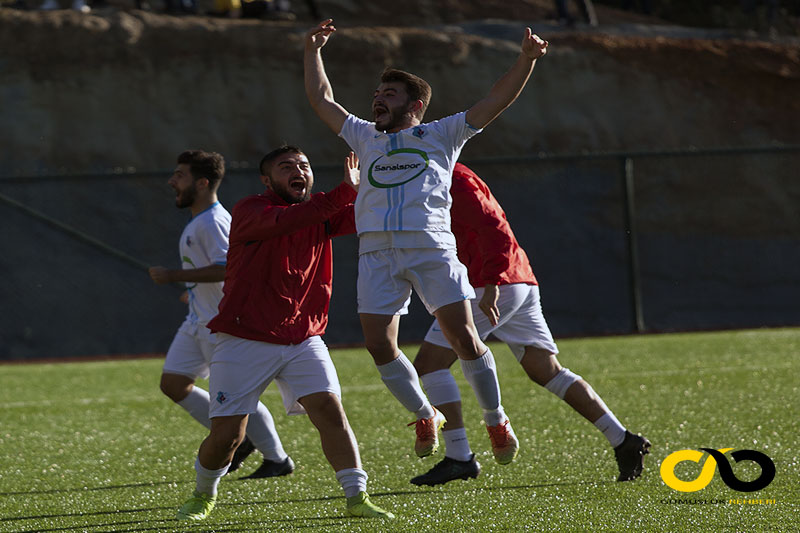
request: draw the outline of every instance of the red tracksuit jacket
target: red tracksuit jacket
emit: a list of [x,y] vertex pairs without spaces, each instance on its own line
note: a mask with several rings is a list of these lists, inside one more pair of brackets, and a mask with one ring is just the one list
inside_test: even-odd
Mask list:
[[473,171],[458,162],[454,168],[452,185],[450,191],[453,200],[451,210],[451,227],[456,239],[458,258],[467,268],[471,285],[476,288],[491,284],[501,285],[515,283],[538,284],[526,254],[517,241],[502,209],[485,183]]
[[290,205],[272,191],[248,197],[238,202],[233,210],[223,294],[218,315],[207,324],[211,332],[223,332],[237,337],[276,344],[297,344],[311,336],[324,334],[327,325],[329,304],[332,290],[332,237],[355,232],[353,204],[357,194],[349,185],[341,184],[327,193],[316,193],[306,202]]

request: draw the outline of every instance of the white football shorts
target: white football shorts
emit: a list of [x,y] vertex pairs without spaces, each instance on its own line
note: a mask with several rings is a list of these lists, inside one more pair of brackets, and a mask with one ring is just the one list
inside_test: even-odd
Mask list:
[[363,313],[390,315],[407,315],[413,288],[431,315],[442,306],[475,297],[475,293],[469,282],[466,268],[459,262],[455,250],[449,250],[430,248],[392,248],[365,253],[359,256],[359,270],[357,286],[358,312]]
[[217,344],[211,361],[209,387],[210,399],[209,418],[255,413],[260,395],[274,379],[281,394],[287,415],[305,414],[305,410],[297,400],[312,393],[331,392],[341,397],[341,390],[337,374],[326,345],[319,336],[313,336],[296,345],[282,345],[244,339],[223,333],[217,333]]
[[182,324],[178,330],[167,352],[162,372],[166,373],[183,375],[195,379],[209,377],[209,366],[213,353],[216,340],[215,336],[208,328],[203,325],[191,322],[187,319]]
[[[554,354],[558,354],[558,349],[543,315],[538,286],[521,283],[499,286],[498,308],[500,314],[498,326],[493,326],[486,315],[477,305],[484,292],[484,287],[476,289],[476,298],[471,301],[472,313],[480,338],[484,340],[491,334],[508,345],[519,362],[524,355],[526,346],[532,346],[548,350]],[[439,326],[438,321],[434,320],[424,340],[435,345],[449,348],[450,346]]]

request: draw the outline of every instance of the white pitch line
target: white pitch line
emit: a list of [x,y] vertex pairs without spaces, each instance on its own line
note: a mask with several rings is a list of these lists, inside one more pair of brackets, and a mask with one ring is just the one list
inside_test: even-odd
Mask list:
[[685,374],[692,373],[699,374],[731,372],[744,371],[762,371],[769,372],[780,369],[800,367],[797,363],[789,362],[770,366],[769,367],[748,365],[749,366],[732,366],[710,367],[703,367],[655,370],[649,371],[648,370],[624,372],[615,372],[607,374],[603,374],[602,377],[631,376],[653,376]]
[[[0,402],[0,409],[29,408],[40,408],[82,405],[92,405],[112,403],[149,402],[162,400],[162,396],[118,396],[114,397],[79,398],[67,399],[45,399],[29,401],[11,402]],[[342,387],[343,393],[348,392],[364,392],[386,390],[384,383],[374,383],[376,384],[357,386],[350,386]],[[272,388],[265,391],[262,395],[273,396],[280,395],[276,389]]]

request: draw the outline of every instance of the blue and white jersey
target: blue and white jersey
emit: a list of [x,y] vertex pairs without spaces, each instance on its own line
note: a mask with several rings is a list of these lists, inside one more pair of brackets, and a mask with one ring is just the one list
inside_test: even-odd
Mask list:
[[[195,269],[217,264],[226,265],[231,219],[231,215],[218,201],[211,206],[191,219],[184,229],[180,239],[179,248],[183,269]],[[186,287],[189,292],[189,311],[186,320],[204,326],[218,313],[218,305],[222,297],[223,282],[201,283],[186,282]]]
[[361,169],[359,190],[355,206],[356,227],[360,237],[369,232],[418,232],[451,234],[450,226],[451,186],[453,168],[466,141],[480,131],[466,123],[465,111],[430,123],[425,123],[394,133],[383,133],[375,130],[375,123],[362,120],[352,114],[348,116],[339,135],[344,139],[360,159]]

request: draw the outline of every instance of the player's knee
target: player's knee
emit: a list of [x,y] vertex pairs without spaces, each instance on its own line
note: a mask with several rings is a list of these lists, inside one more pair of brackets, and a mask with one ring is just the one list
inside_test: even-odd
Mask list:
[[457,359],[455,353],[448,348],[443,347],[424,341],[422,344],[413,364],[419,376],[421,376],[442,370],[447,370]]
[[453,350],[459,357],[469,359],[474,359],[481,356],[486,351],[486,347],[474,332],[468,328],[464,328],[449,332],[447,339]]
[[193,386],[192,382],[182,376],[176,376],[168,374],[162,374],[160,384],[160,388],[161,392],[173,401],[173,402],[178,403],[185,399],[190,392]]
[[236,449],[245,437],[245,433],[244,426],[237,420],[232,419],[228,420],[214,418],[212,422],[211,432],[209,437],[213,440],[214,444],[217,449],[222,451],[231,452]]
[[365,346],[367,350],[371,355],[377,364],[384,364],[393,360],[399,351],[398,346],[389,339],[382,338],[380,339],[365,339]]
[[523,368],[531,380],[541,386],[546,386],[552,379],[558,375],[562,368],[555,355],[548,350],[531,346],[527,346],[521,361]]
[[330,392],[322,392],[309,395],[299,399],[299,401],[308,414],[312,422],[319,429],[337,429],[339,430],[349,428],[346,416],[338,396]]

